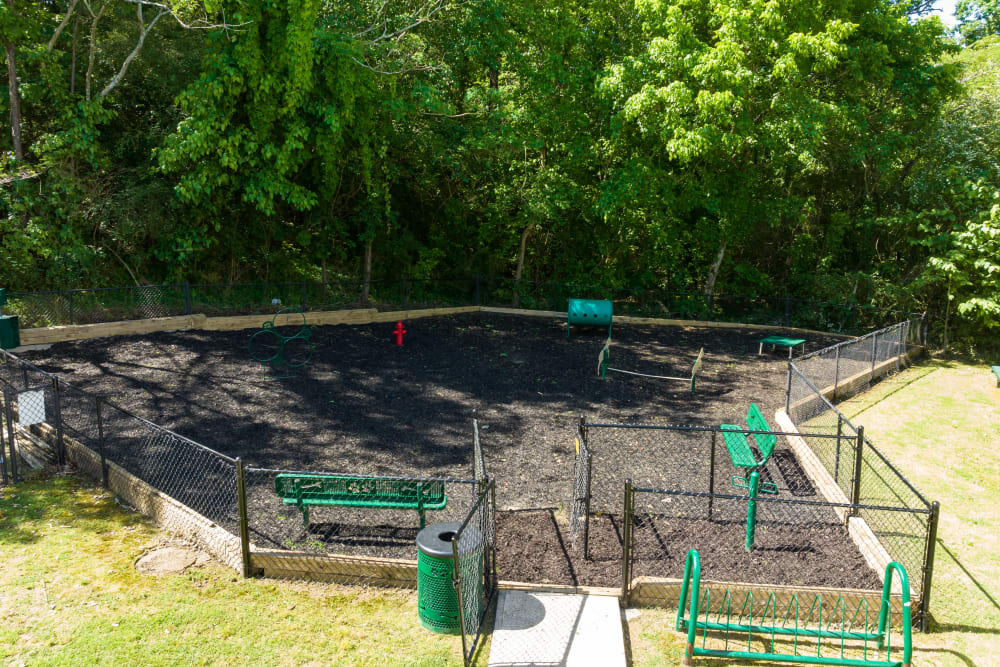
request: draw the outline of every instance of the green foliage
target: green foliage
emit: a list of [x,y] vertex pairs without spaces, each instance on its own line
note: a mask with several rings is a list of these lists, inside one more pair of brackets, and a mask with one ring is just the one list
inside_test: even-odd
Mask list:
[[[915,4],[878,0],[760,1],[559,0],[371,3],[366,0],[232,0],[171,3],[174,15],[186,23],[227,21],[226,28],[195,32],[163,19],[111,92],[100,96],[137,44],[135,5],[113,0],[96,28],[93,67],[89,60],[94,17],[80,5],[50,49],[49,42],[69,5],[20,4],[0,10],[0,37],[16,40],[28,165],[6,161],[0,200],[0,281],[14,288],[175,280],[216,281],[307,279],[362,272],[369,256],[372,278],[436,278],[480,273],[589,284],[796,296],[917,309],[944,309],[951,294],[959,311],[988,324],[994,279],[975,248],[988,246],[1000,162],[995,38],[985,37],[958,53],[938,19],[912,19]],[[968,20],[986,21],[988,6],[977,3]]]

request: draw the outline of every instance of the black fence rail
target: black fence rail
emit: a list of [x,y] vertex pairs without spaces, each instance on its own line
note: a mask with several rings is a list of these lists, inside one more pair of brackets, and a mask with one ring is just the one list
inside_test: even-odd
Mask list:
[[173,284],[8,293],[8,312],[19,316],[23,328],[95,323],[193,314],[221,315],[268,314],[280,307],[296,307],[306,311],[336,310],[359,307],[398,310],[475,305],[565,311],[568,298],[596,298],[614,301],[615,314],[690,320],[711,320],[854,333],[869,331],[913,314],[897,310],[788,297],[696,293],[529,281],[479,275],[462,278],[440,279],[361,280],[348,278],[319,282],[209,284]]

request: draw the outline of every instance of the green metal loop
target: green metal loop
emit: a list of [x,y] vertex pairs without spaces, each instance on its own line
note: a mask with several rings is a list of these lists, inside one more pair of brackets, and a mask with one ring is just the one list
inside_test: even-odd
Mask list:
[[[280,310],[268,321],[263,322],[260,330],[253,334],[248,343],[248,352],[254,360],[271,366],[274,370],[282,368],[294,370],[306,366],[312,358],[314,347],[310,341],[313,328],[307,325],[304,313],[297,308],[289,307]],[[277,321],[280,316],[295,313],[302,317],[302,326],[293,336],[285,336],[277,331]],[[291,342],[293,351],[296,346],[305,345],[305,352],[293,357],[286,356],[286,348]],[[282,377],[293,377],[294,373]],[[275,375],[267,379],[275,379]]]

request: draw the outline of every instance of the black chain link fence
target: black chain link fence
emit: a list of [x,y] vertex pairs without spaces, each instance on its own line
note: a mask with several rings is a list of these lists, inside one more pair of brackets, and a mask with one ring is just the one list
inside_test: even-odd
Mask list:
[[793,409],[800,409],[798,403],[812,397],[816,392],[836,401],[846,400],[868,389],[873,381],[900,371],[908,360],[907,354],[914,346],[923,346],[925,331],[923,319],[915,319],[900,322],[880,330],[795,358],[793,362],[801,375],[809,380],[811,387],[798,382],[789,392],[786,410],[790,415]]
[[[843,359],[845,355],[835,346],[806,357],[806,370],[800,368],[801,359],[789,363],[787,414],[800,433],[805,444],[828,475],[844,501],[858,507],[857,513],[889,557],[903,564],[916,591],[918,614],[922,627],[926,626],[926,611],[929,605],[939,507],[938,503],[929,501],[865,435],[863,427],[855,425],[835,407],[832,397],[843,398],[858,392],[832,391],[836,383],[826,384],[830,374],[828,363],[826,374],[820,373],[821,363],[809,363],[813,359]],[[885,374],[897,372],[899,356],[909,346],[922,344],[921,322],[910,321],[878,333],[887,343],[879,344],[874,334],[849,347],[862,350],[880,360]],[[855,377],[861,376],[860,386],[867,388],[871,380],[863,379],[879,364],[869,361]]]
[[[276,552],[283,554],[279,577],[331,579],[347,583],[391,585],[394,576],[403,587],[413,587],[416,534],[423,525],[453,521],[462,525],[453,542],[457,554],[454,579],[463,614],[463,649],[468,661],[482,641],[484,622],[497,591],[496,558],[495,485],[488,477],[479,438],[477,418],[473,419],[473,478],[428,478],[252,468],[139,417],[117,405],[83,391],[6,352],[0,350],[0,444],[3,484],[19,481],[18,459],[39,465],[68,463],[168,530],[190,540],[248,576],[254,573],[253,559]],[[335,478],[344,481],[349,499],[338,497],[307,508],[280,478],[305,479],[308,483]]]
[[463,521],[452,542],[454,571],[453,579],[458,596],[464,660],[465,665],[471,665],[484,637],[487,617],[498,590],[496,558],[495,482],[485,479],[476,485],[478,490],[476,501]]
[[356,308],[376,308],[383,311],[478,305],[564,311],[569,298],[607,299],[614,302],[615,314],[689,320],[709,320],[803,328],[850,333],[866,331],[899,320],[904,311],[787,297],[751,296],[618,288],[520,280],[476,275],[469,278],[373,280],[366,285],[360,280],[348,278],[317,282],[217,284],[178,284],[8,293],[8,312],[20,316],[20,327],[27,328],[106,322],[203,313],[210,316],[227,315],[271,314],[278,307],[296,307],[308,312]]
[[572,496],[569,506],[569,531],[572,549],[579,549],[582,544],[584,558],[588,558],[590,505],[591,499],[592,465],[592,455],[588,446],[585,419],[581,417],[574,440],[575,454]]

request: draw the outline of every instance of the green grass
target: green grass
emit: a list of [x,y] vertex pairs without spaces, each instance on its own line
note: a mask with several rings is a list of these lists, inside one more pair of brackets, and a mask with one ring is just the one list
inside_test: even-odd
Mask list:
[[[942,503],[932,585],[930,633],[914,635],[914,665],[941,667],[1000,664],[1000,510],[1000,391],[988,366],[952,361],[933,360],[886,380],[839,407],[854,424],[864,426],[868,437],[928,499]],[[684,638],[673,630],[675,610],[641,610],[640,616],[628,623],[635,666],[679,664]],[[695,664],[718,666],[744,663],[700,658]]]
[[133,566],[137,558],[166,538],[144,519],[117,506],[112,497],[69,476],[41,476],[0,491],[0,645],[0,664],[27,665],[234,665],[462,665],[460,637],[435,635],[421,628],[417,619],[415,592],[240,578],[237,573],[213,562],[187,570],[184,574],[155,577],[138,573]]

